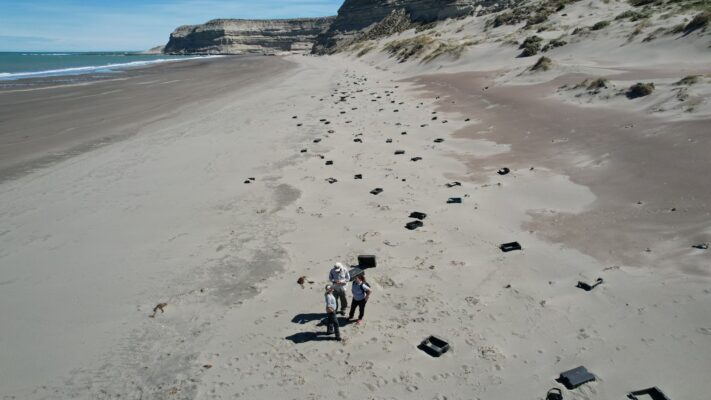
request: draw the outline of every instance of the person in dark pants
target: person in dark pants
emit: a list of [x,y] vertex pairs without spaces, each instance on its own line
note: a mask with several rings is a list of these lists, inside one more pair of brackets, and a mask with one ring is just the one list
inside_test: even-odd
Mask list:
[[371,288],[367,283],[364,275],[358,275],[354,280],[352,286],[352,291],[353,297],[348,320],[354,319],[355,309],[357,306],[359,310],[359,316],[355,324],[361,324],[364,316],[365,306],[372,292]]
[[341,339],[339,325],[336,314],[336,307],[337,309],[336,299],[333,293],[334,290],[332,285],[327,285],[325,289],[326,293],[325,296],[326,310],[327,316],[326,320],[327,328],[327,334],[335,333],[335,339],[340,342]]

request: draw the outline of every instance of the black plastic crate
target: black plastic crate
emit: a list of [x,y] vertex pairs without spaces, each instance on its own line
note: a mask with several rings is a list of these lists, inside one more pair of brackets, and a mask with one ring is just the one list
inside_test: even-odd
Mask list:
[[406,224],[405,227],[410,230],[414,230],[424,225],[422,221],[418,220],[414,220],[416,221],[412,221]]
[[362,269],[375,268],[376,266],[376,256],[374,255],[359,255],[358,258],[358,267]]
[[568,390],[574,389],[586,383],[597,380],[593,374],[591,374],[585,367],[582,366],[566,371],[560,374],[558,381],[565,386]]
[[649,388],[637,391],[631,392],[628,394],[628,398],[632,400],[670,400],[661,390],[656,387],[651,387],[653,388]]
[[408,216],[411,218],[422,220],[426,218],[427,214],[420,212],[413,212]]
[[505,243],[499,246],[500,248],[503,252],[507,252],[519,250],[523,250],[522,249],[521,245],[517,242],[511,242],[509,243]]
[[444,340],[440,338],[434,336],[430,336],[422,341],[418,347],[421,350],[433,357],[439,357],[450,349],[450,345]]
[[356,277],[364,274],[364,270],[358,267],[355,267],[349,270],[350,280],[353,281]]

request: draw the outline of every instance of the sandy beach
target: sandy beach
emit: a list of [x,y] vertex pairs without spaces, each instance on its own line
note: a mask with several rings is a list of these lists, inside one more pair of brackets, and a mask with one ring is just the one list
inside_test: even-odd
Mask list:
[[[711,252],[691,247],[711,239],[708,118],[651,117],[642,110],[583,106],[558,89],[583,77],[569,70],[531,83],[502,73],[504,56],[467,71],[464,60],[446,67],[407,66],[377,55],[362,58],[347,54],[319,57],[297,55],[178,63],[144,70],[116,80],[22,92],[0,92],[0,272],[0,383],[2,399],[327,399],[540,399],[553,387],[560,372],[584,365],[597,380],[565,393],[565,399],[623,399],[629,391],[659,385],[671,399],[706,399],[711,355]],[[342,322],[343,343],[325,335],[322,291],[333,263],[356,264],[359,254],[376,254],[378,266],[365,272],[374,289],[363,325]],[[452,350],[435,359],[416,348],[430,334],[446,339]],[[428,214],[415,231],[404,228],[412,211]],[[638,71],[629,64],[625,73],[663,78],[669,69]],[[605,281],[591,292],[575,287],[581,281],[593,284],[598,277]],[[501,252],[499,244],[518,241],[523,251]],[[308,279],[303,288],[295,282],[301,275]],[[167,306],[150,318],[159,302]]]

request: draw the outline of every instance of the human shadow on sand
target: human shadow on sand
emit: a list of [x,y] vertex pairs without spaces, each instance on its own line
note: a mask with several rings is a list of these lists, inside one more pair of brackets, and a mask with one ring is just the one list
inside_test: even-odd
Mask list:
[[318,321],[322,322],[326,317],[326,313],[301,313],[303,314],[298,314],[292,318],[291,322],[295,323],[302,324],[308,323],[314,321]]
[[296,344],[306,343],[312,341],[330,341],[334,340],[334,336],[332,334],[328,334],[324,332],[300,332],[286,337],[285,339],[289,340]]

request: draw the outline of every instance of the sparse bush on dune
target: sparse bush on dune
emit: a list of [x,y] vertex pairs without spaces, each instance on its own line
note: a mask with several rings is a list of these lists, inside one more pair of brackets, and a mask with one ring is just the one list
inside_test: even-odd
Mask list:
[[628,19],[632,22],[647,18],[651,15],[651,11],[646,9],[641,12],[634,10],[628,10],[616,16],[614,20],[619,20]]
[[688,34],[696,30],[704,28],[709,25],[709,23],[711,20],[711,11],[706,11],[696,15],[685,27],[684,30],[685,33]]
[[391,41],[385,45],[385,50],[397,58],[400,62],[404,62],[414,56],[416,57],[422,54],[431,45],[436,41],[431,36],[425,35],[419,35],[412,38]]
[[655,87],[653,83],[636,83],[629,88],[626,92],[626,96],[630,99],[634,99],[647,96],[653,93]]
[[668,29],[667,33],[672,34],[678,34],[684,32],[684,31],[686,27],[686,23],[681,23],[679,24],[674,26]]
[[375,48],[375,46],[373,45],[368,45],[364,47],[355,55],[358,57],[362,57],[367,54]]
[[523,43],[518,47],[523,50],[519,57],[527,57],[535,55],[540,51],[541,47],[542,38],[538,36],[533,35],[526,38]]
[[609,21],[608,21],[600,21],[596,23],[590,29],[594,31],[603,29],[611,24],[610,23]]
[[677,82],[676,81],[675,85],[680,86],[690,86],[695,84],[699,82],[701,75],[691,75],[683,78]]
[[571,34],[573,35],[577,35],[582,34],[589,32],[589,28],[587,27],[576,27]]
[[474,42],[464,41],[466,42],[449,41],[447,42],[440,42],[435,49],[422,59],[424,60],[422,61],[429,62],[441,56],[446,55],[455,58],[459,58],[464,51],[467,47],[474,44]]
[[609,80],[608,80],[604,78],[597,78],[589,83],[587,86],[587,90],[594,91],[599,90],[605,88],[607,88],[609,84]]
[[562,38],[558,38],[556,39],[552,39],[549,43],[545,45],[542,49],[543,52],[546,52],[554,48],[560,47],[566,45],[567,43],[566,41],[561,39]]
[[538,60],[531,68],[532,71],[547,71],[551,68],[553,63],[551,59],[547,57],[543,56],[538,59]]
[[630,34],[628,38],[630,40],[634,39],[637,36],[643,32],[649,25],[649,20],[645,19],[638,23],[635,27],[635,28]]
[[412,58],[418,58],[426,55],[421,59],[425,62],[429,62],[441,56],[446,55],[454,58],[458,58],[465,51],[467,47],[475,44],[475,41],[445,41],[434,38],[428,35],[419,35],[414,37],[405,39],[391,41],[384,46],[385,50],[397,58],[399,62],[404,62]]
[[661,28],[658,28],[643,39],[643,42],[649,42],[655,40],[657,37],[657,35],[663,34],[667,31],[665,30],[667,29],[659,27]]
[[528,27],[546,22],[552,14],[562,11],[566,6],[580,0],[544,0],[534,4],[526,3],[516,6],[507,11],[503,12],[499,14],[487,23],[490,26],[495,28],[504,25],[515,25],[525,21]]

